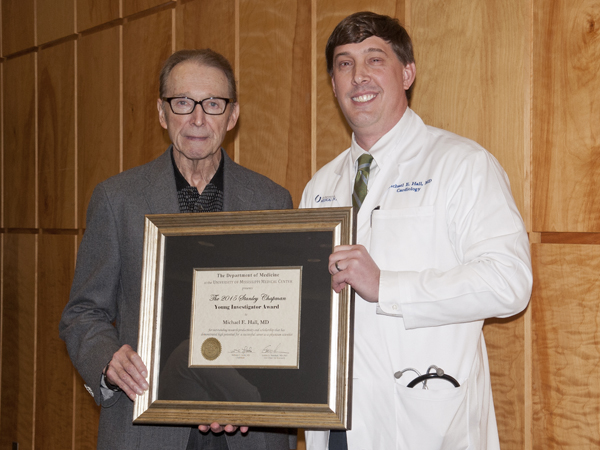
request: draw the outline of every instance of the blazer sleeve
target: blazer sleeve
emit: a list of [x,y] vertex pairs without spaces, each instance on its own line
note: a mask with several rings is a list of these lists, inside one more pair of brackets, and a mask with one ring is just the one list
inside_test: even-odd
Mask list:
[[120,344],[117,330],[113,324],[117,319],[118,312],[117,303],[119,292],[121,268],[121,258],[117,223],[102,183],[95,188],[88,208],[86,229],[78,251],[75,273],[69,300],[63,312],[59,327],[60,337],[65,341],[70,358],[92,394],[97,404],[108,406],[116,401],[122,393],[118,393],[105,401],[100,391],[102,370],[119,348]]

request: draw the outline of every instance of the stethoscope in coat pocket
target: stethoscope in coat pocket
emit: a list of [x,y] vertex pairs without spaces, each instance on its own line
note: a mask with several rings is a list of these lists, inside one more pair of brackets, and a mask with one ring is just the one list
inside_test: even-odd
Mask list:
[[406,372],[411,371],[416,373],[417,377],[407,384],[407,388],[412,388],[418,384],[423,383],[423,389],[428,389],[427,385],[427,381],[434,378],[446,380],[458,388],[460,385],[456,379],[449,375],[444,372],[444,370],[434,365],[430,365],[425,374],[421,375],[420,372],[413,368],[407,368],[398,372],[394,373],[394,378],[399,379]]

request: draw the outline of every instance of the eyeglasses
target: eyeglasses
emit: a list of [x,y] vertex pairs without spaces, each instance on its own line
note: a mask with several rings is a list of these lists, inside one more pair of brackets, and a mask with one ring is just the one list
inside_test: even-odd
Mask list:
[[194,110],[197,104],[199,104],[204,112],[209,115],[223,115],[228,104],[236,102],[233,99],[216,97],[207,98],[199,101],[186,97],[169,97],[162,100],[168,102],[173,113],[179,115],[184,115],[191,114]]

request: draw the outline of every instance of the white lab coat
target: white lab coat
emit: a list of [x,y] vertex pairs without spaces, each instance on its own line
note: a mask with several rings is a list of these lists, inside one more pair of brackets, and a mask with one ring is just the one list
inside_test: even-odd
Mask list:
[[[425,124],[412,110],[408,109],[399,123],[370,149],[378,167],[357,219],[357,243],[365,246],[381,270],[378,304],[368,303],[356,295],[352,422],[348,436],[349,450],[464,450],[500,449],[493,405],[487,355],[482,330],[484,318],[511,316],[525,309],[531,293],[532,279],[528,237],[512,196],[507,176],[495,158],[475,142]],[[352,153],[356,155],[357,145],[353,137],[352,146],[316,173],[304,190],[300,208],[349,206],[356,168]],[[405,386],[417,375],[408,371],[398,380],[393,373],[411,367],[424,374],[430,365],[436,365],[461,382],[459,389],[442,380],[430,380],[426,391],[419,385],[411,390]],[[308,450],[326,450],[328,432],[307,432]]]

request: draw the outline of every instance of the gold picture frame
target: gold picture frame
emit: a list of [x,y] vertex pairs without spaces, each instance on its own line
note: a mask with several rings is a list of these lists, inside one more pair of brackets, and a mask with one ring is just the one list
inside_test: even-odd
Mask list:
[[[135,400],[133,422],[137,424],[161,424],[194,425],[217,422],[222,424],[319,429],[350,429],[353,303],[353,293],[349,285],[339,293],[332,290],[327,258],[336,245],[354,244],[354,219],[351,208],[314,209],[157,215],[146,215],[145,226],[138,352],[148,369],[149,389]],[[198,267],[213,270],[223,268],[302,267],[297,367],[205,368],[189,367],[178,355],[187,355],[186,349],[178,351],[190,337],[190,322],[192,298],[192,274]],[[222,388],[225,379],[240,380],[231,382],[234,389]]]

